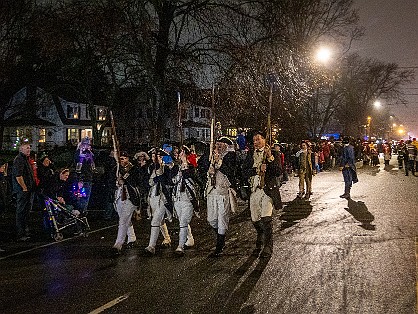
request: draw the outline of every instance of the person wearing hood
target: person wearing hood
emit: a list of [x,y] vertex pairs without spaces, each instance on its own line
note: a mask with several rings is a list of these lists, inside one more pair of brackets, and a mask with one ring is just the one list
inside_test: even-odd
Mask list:
[[350,139],[346,136],[343,140],[343,148],[340,160],[339,168],[343,175],[345,186],[344,194],[340,195],[341,198],[350,199],[350,194],[351,188],[353,183],[357,183],[358,181],[356,169],[355,160],[354,148],[350,143]]

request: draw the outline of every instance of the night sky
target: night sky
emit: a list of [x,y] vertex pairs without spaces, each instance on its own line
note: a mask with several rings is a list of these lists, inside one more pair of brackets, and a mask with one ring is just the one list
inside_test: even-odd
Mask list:
[[400,121],[406,125],[411,136],[418,137],[418,30],[418,0],[355,0],[355,7],[359,10],[360,18],[360,24],[365,27],[365,35],[361,41],[355,43],[352,52],[356,52],[361,56],[374,58],[385,62],[396,63],[401,67],[414,68],[416,79],[411,85],[405,86],[406,99],[408,103],[407,107],[401,105],[391,106],[391,111]]

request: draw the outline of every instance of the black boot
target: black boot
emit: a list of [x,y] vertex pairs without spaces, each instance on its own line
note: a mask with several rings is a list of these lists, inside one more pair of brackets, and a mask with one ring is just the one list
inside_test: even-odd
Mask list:
[[264,235],[261,221],[255,221],[257,222],[253,222],[253,224],[255,228],[257,233],[256,246],[252,253],[253,256],[258,256],[260,253],[262,248],[263,242],[263,235]]
[[215,251],[209,256],[213,257],[217,257],[221,255],[222,255],[225,245],[225,238],[226,236],[221,234],[217,234],[217,238]]
[[272,217],[270,216],[266,217],[261,218],[264,235],[264,247],[261,253],[260,254],[260,258],[267,258],[271,257],[273,249],[273,242]]
[[350,199],[350,192],[351,188],[349,187],[345,187],[345,191],[344,194],[340,195],[340,198]]

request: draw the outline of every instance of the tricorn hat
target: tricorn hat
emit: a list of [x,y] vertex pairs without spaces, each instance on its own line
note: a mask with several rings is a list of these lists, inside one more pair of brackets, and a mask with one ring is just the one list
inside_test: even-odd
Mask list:
[[232,145],[234,144],[232,140],[229,138],[225,136],[223,136],[219,138],[218,137],[217,142],[221,142],[226,144],[228,145]]

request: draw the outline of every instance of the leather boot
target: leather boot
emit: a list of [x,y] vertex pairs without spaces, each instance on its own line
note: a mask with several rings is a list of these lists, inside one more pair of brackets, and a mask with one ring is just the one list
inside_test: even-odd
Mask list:
[[258,256],[260,253],[262,248],[263,242],[263,237],[264,233],[263,231],[262,222],[260,221],[255,221],[257,222],[253,222],[253,224],[256,230],[257,234],[256,242],[256,246],[252,253],[253,256]]
[[340,198],[350,199],[350,192],[351,188],[349,187],[345,187],[345,191],[343,195],[340,195]]
[[211,254],[211,257],[217,257],[221,255],[222,255],[224,247],[225,247],[225,238],[226,236],[221,234],[217,234],[217,238],[215,251]]
[[263,231],[264,233],[264,247],[261,253],[260,254],[260,258],[267,258],[271,257],[273,249],[273,238],[272,221],[272,217],[268,216],[269,217],[263,217],[261,218]]

